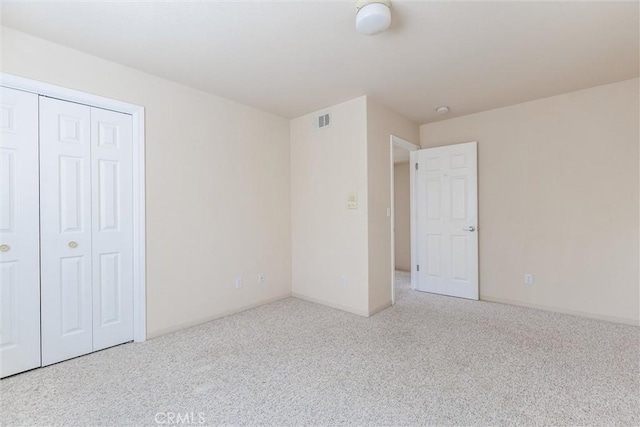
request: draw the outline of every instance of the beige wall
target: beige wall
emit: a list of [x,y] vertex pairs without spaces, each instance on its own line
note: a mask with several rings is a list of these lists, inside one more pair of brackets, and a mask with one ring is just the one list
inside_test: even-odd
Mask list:
[[[367,224],[367,141],[366,136],[367,104],[365,96],[322,110],[331,114],[331,127],[318,130],[312,125],[320,111],[291,120],[291,193],[293,268],[292,279],[294,295],[363,315],[368,315]],[[359,207],[355,210],[347,209],[347,197],[352,191],[358,194]],[[340,276],[347,278],[345,285],[340,287]]]
[[[480,299],[502,301],[637,323],[639,318],[639,119],[639,80],[635,79],[421,126],[421,144],[423,148],[478,140],[479,162]],[[535,283],[530,286],[523,284],[524,273],[535,274]]]
[[[390,205],[390,133],[415,143],[418,126],[363,97],[326,109],[332,113],[332,127],[319,132],[312,128],[314,113],[291,121],[3,27],[1,71],[144,106],[146,110],[147,220],[147,324],[150,337],[289,295],[294,294],[366,316],[390,303],[390,224],[385,211]],[[638,322],[638,267],[638,79],[421,126],[422,147],[478,140],[479,150],[481,298]],[[349,192],[358,192],[360,209],[348,210],[345,203]],[[534,286],[523,285],[524,272],[535,274]],[[244,276],[244,288],[234,288],[235,276]],[[257,274],[266,273],[267,283],[258,287]],[[341,275],[347,279],[344,288],[339,285]]]
[[[143,106],[146,110],[147,331],[150,337],[271,300],[290,295],[291,288],[289,137],[289,120],[266,113],[12,30],[4,28],[2,44],[2,71]],[[244,287],[238,291],[234,286],[235,276],[244,276]],[[257,277],[260,272],[266,274],[266,284],[258,286]]]
[[[364,315],[372,314],[391,304],[391,278],[393,267],[391,260],[391,231],[387,208],[391,208],[390,187],[391,174],[390,139],[391,133],[406,140],[418,142],[420,127],[388,109],[378,106],[365,96],[295,119],[291,120],[291,155],[293,286],[293,295]],[[321,130],[314,129],[313,122],[318,115],[327,111],[331,113],[331,127]],[[346,209],[347,196],[352,192],[358,192],[359,206],[357,210]],[[347,279],[344,287],[338,286],[341,275]]]
[[395,269],[411,271],[411,253],[410,230],[410,181],[409,162],[399,163],[394,165],[394,211],[395,233]]
[[391,155],[390,136],[394,135],[407,141],[417,144],[419,139],[419,126],[411,121],[388,109],[383,107],[368,99],[367,106],[367,154],[368,210],[369,293],[369,313],[374,313],[391,304],[391,279],[394,267],[391,257],[391,226],[390,219],[387,215],[387,209],[391,207]]

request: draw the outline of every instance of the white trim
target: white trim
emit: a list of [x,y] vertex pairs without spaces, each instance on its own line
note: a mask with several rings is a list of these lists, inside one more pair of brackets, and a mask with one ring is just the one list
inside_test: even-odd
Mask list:
[[[394,135],[390,135],[390,166],[391,164],[390,179],[391,201],[390,205],[391,216],[390,220],[391,238],[391,305],[395,305],[395,198],[394,185],[395,181],[394,174],[394,147],[404,148],[411,152],[419,150],[420,147],[412,143],[402,139]],[[410,235],[411,241],[411,287],[415,290],[414,283],[414,247],[414,241],[413,232],[414,228],[413,211],[411,207]],[[413,174],[411,166],[412,161],[410,161],[410,203],[413,207],[413,195],[412,190]]]
[[409,151],[415,151],[420,149],[420,146],[417,145],[402,139],[394,135],[391,135],[391,144],[408,150]]
[[145,220],[146,216],[145,152],[145,116],[144,107],[138,107],[138,111],[132,113],[133,127],[133,212],[134,224],[133,231],[134,235],[133,247],[134,261],[133,265],[134,283],[134,342],[142,342],[146,341],[146,224]]
[[326,306],[332,308],[351,313],[352,314],[364,317],[369,317],[370,315],[369,310],[361,310],[353,308],[343,305],[334,303],[326,300],[313,297],[293,292],[291,295],[291,297],[311,302],[317,304]]
[[521,307],[538,310],[558,313],[568,315],[576,316],[610,322],[636,326],[640,326],[640,320],[607,315],[589,312],[579,311],[561,308],[546,305],[536,304],[509,299],[500,298],[484,295],[480,295],[479,300],[488,303],[495,303]]
[[375,308],[369,310],[368,316],[370,317],[380,312],[393,305],[393,303],[392,301],[388,301],[384,303]]
[[134,115],[134,113],[144,113],[144,107],[139,106],[83,92],[29,79],[14,75],[0,72],[0,85],[16,89],[50,97],[91,106],[110,110]]
[[226,310],[220,313],[191,321],[185,322],[155,331],[147,336],[150,339],[154,339],[160,336],[179,331],[206,323],[215,320],[229,316],[255,308],[259,307],[292,297],[292,293],[288,292],[283,294],[236,308],[237,309]]
[[417,290],[419,272],[417,271],[418,253],[418,240],[416,235],[417,231],[417,185],[415,184],[417,179],[415,165],[417,162],[417,150],[410,153],[410,232],[411,254],[411,273],[410,277],[411,281],[411,289]]
[[133,222],[134,244],[133,248],[134,258],[133,262],[134,270],[134,342],[142,342],[146,340],[146,242],[145,219],[145,137],[144,122],[145,112],[144,107],[78,91],[5,73],[0,73],[0,86],[8,87],[49,97],[105,109],[132,115],[133,129],[133,186],[134,202]]

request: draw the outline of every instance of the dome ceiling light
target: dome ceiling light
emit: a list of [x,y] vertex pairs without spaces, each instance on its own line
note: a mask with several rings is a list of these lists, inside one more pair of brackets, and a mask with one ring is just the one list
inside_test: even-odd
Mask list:
[[366,35],[372,35],[380,33],[386,30],[391,25],[391,4],[390,0],[361,0],[356,3],[356,28],[359,33]]

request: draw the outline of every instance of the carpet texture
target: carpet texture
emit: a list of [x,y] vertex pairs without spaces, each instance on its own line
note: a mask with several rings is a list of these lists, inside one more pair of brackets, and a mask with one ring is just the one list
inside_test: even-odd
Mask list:
[[640,328],[512,306],[450,298],[409,290],[408,274],[399,272],[396,305],[368,319],[294,298],[281,301],[138,344],[126,344],[0,381],[1,425],[172,425],[179,421],[183,425],[432,425],[640,425]]

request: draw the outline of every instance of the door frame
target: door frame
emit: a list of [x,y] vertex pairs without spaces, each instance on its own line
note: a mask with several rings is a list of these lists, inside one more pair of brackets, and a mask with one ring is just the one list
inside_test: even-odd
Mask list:
[[134,342],[142,342],[146,340],[146,239],[145,216],[145,111],[144,107],[38,81],[7,73],[0,72],[0,86],[11,88],[44,96],[128,114],[132,116],[133,174],[133,276],[134,300]]
[[[395,147],[406,149],[411,153],[420,149],[419,146],[391,134],[390,139],[390,184],[391,198],[390,209],[391,251],[391,297],[392,305],[395,305],[395,193],[394,189],[395,181],[395,167],[393,153]],[[413,182],[413,170],[411,167],[412,162],[410,158],[409,164],[410,174],[410,210],[411,214],[410,223],[411,259],[411,288],[415,289],[413,269],[415,257],[415,242],[413,230],[415,230],[413,210],[413,193],[414,189]]]

